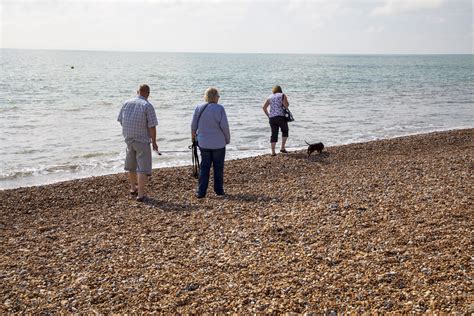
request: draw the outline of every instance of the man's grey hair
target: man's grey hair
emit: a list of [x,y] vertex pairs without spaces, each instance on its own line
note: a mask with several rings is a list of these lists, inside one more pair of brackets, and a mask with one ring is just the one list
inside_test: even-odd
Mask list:
[[211,103],[217,103],[220,96],[218,91],[217,89],[213,87],[209,87],[205,92],[204,97],[205,101]]

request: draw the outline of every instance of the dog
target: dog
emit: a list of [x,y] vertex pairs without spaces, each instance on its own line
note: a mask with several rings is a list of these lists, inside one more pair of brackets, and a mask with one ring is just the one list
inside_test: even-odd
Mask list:
[[312,152],[316,151],[320,154],[321,154],[324,148],[324,144],[321,142],[316,143],[312,144],[309,144],[309,143],[305,141],[305,142],[308,146],[307,152],[308,154],[308,158],[312,153]]

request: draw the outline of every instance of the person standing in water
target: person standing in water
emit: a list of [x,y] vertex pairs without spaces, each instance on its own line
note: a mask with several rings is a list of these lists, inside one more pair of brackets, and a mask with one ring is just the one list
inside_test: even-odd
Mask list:
[[[270,140],[271,144],[272,156],[276,155],[275,149],[278,138],[279,129],[281,129],[282,135],[282,140],[280,152],[283,153],[287,153],[285,146],[289,135],[289,131],[288,124],[285,118],[284,108],[289,108],[289,103],[287,97],[283,94],[282,89],[278,84],[272,88],[272,94],[268,97],[263,106],[263,110],[269,119],[269,123],[271,128],[271,136]],[[270,111],[268,111],[268,107],[270,107]]]

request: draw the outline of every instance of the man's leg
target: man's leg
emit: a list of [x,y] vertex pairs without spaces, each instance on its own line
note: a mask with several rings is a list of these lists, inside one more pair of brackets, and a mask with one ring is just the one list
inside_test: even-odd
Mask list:
[[137,188],[137,173],[135,172],[130,171],[128,174],[130,186],[130,192],[136,192]]
[[128,171],[128,175],[130,187],[130,192],[136,192],[137,188],[137,176],[136,171],[137,167],[136,156],[136,152],[134,148],[132,143],[127,143],[126,154],[124,166],[124,170]]
[[139,173],[138,176],[138,198],[144,197],[145,187],[148,181],[148,176],[147,174]]
[[136,149],[137,155],[137,162],[138,166],[137,170],[138,176],[138,194],[137,199],[142,199],[145,194],[145,187],[148,181],[148,176],[150,176],[152,171],[152,160],[150,144],[145,143],[133,142]]

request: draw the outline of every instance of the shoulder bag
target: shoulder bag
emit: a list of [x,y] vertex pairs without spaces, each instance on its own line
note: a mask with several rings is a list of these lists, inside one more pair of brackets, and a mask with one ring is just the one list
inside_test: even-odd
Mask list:
[[291,122],[294,121],[294,118],[292,114],[289,109],[284,106],[283,103],[285,96],[286,95],[282,94],[282,106],[284,114],[285,119],[287,122]]

